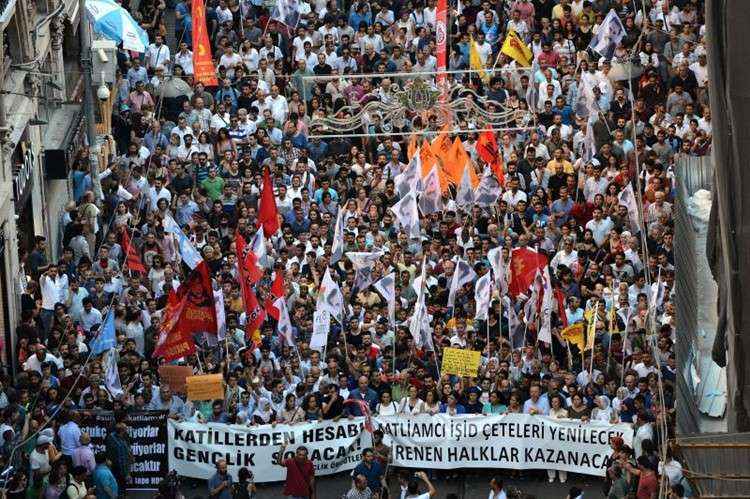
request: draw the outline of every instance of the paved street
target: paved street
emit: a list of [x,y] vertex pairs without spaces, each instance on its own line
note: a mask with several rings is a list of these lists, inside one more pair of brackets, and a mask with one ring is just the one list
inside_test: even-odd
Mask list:
[[[577,486],[584,491],[584,497],[589,498],[601,497],[602,481],[598,478],[572,474],[566,484],[555,483],[550,485],[543,471],[527,472],[527,478],[523,480],[509,478],[510,474],[505,471],[499,473],[509,489],[515,488],[521,491],[524,498],[555,499],[565,499],[570,486]],[[456,473],[456,478],[437,478],[433,482],[438,490],[438,498],[442,499],[451,493],[457,494],[460,499],[485,499],[489,491],[487,485],[492,475],[489,471],[481,470],[468,470],[464,473]],[[318,479],[318,499],[338,499],[349,489],[349,480],[346,473]],[[282,497],[282,484],[266,484],[258,487],[258,499],[269,499]],[[204,484],[193,490],[186,483],[182,489],[188,499],[205,499],[208,495]],[[141,499],[152,497],[150,491],[127,495],[131,497]],[[395,479],[390,482],[392,487],[397,487]]]

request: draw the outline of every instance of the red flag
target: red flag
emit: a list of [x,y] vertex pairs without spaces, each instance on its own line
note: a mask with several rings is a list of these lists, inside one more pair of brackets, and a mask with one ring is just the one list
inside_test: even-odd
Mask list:
[[518,248],[513,250],[511,254],[510,273],[510,280],[508,288],[509,292],[514,298],[520,294],[527,292],[534,280],[538,270],[542,269],[547,263],[547,258],[542,254],[528,248]]
[[212,60],[211,47],[207,30],[205,6],[203,0],[193,0],[192,5],[192,28],[194,80],[197,82],[202,82],[206,86],[218,86],[218,81],[216,75],[216,70]]
[[139,256],[134,246],[131,244],[127,229],[126,227],[122,232],[121,245],[126,255],[125,266],[131,271],[141,273],[146,273],[146,269]]
[[554,292],[554,296],[557,302],[558,309],[557,312],[563,328],[568,327],[568,322],[566,313],[565,308],[565,295],[560,288],[555,288]]
[[203,259],[179,287],[177,294],[180,299],[185,302],[183,311],[179,326],[192,334],[194,332],[206,332],[217,335],[217,321],[211,280],[207,263]]
[[153,353],[154,357],[161,357],[167,362],[181,358],[190,355],[196,351],[196,347],[190,332],[180,327],[180,320],[183,314],[185,301],[180,299],[174,290],[170,290],[168,297],[168,302],[163,314],[163,319],[160,325],[157,344]]
[[258,301],[256,296],[252,289],[249,289],[246,298],[245,306],[246,316],[246,338],[250,338],[254,341],[256,340],[255,336],[259,336],[254,333],[259,330],[266,317],[266,313],[264,309]]
[[264,171],[263,186],[259,206],[257,220],[257,227],[260,228],[262,226],[266,237],[270,237],[278,231],[280,227],[278,219],[278,212],[273,191],[273,183],[269,168],[267,166]]
[[272,284],[270,291],[271,296],[264,300],[264,307],[267,314],[271,317],[278,321],[279,319],[279,310],[272,304],[279,298],[284,297],[285,294],[284,289],[284,284],[283,273],[281,269],[278,269],[273,283]]
[[475,147],[477,154],[484,162],[488,164],[502,186],[504,183],[504,174],[502,157],[500,154],[498,145],[493,131],[485,131],[480,134]]
[[265,319],[266,314],[263,307],[259,303],[252,286],[263,276],[262,272],[257,265],[257,258],[247,245],[243,236],[238,231],[235,236],[235,240],[238,262],[238,269],[240,285],[243,298],[246,315],[246,337],[254,341],[259,340],[259,335],[254,335],[254,332],[259,329]]

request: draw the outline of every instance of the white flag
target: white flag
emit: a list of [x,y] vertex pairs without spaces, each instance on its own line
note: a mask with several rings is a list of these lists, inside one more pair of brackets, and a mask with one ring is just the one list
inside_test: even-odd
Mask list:
[[480,206],[487,207],[495,205],[497,202],[501,194],[501,187],[495,175],[489,168],[485,168],[483,175],[476,189],[475,198],[475,203]]
[[489,250],[487,256],[492,269],[495,281],[502,296],[506,295],[508,291],[508,287],[506,269],[506,265],[504,259],[503,250],[500,246]]
[[624,206],[627,208],[630,225],[633,230],[636,234],[640,232],[640,227],[637,202],[632,184],[628,183],[624,189],[622,189],[618,195],[618,200],[619,204]]
[[409,235],[410,239],[415,239],[419,237],[419,215],[415,192],[409,192],[390,208],[393,213],[394,213],[399,224]]
[[455,200],[456,205],[460,207],[473,205],[475,201],[475,195],[470,176],[469,168],[473,167],[468,162],[464,168],[460,184],[459,184]]
[[218,289],[213,291],[215,307],[217,323],[217,338],[220,340],[224,340],[226,333],[226,322],[225,307],[224,296],[222,290]]
[[395,301],[396,297],[395,290],[395,273],[392,272],[382,278],[374,284],[375,289],[377,290],[386,301],[388,305],[389,321],[392,328],[394,328],[396,323],[395,316]]
[[330,264],[332,265],[339,261],[342,257],[345,243],[344,238],[344,232],[343,209],[339,209],[334,230],[331,253]]
[[548,344],[552,342],[551,321],[551,317],[554,306],[554,295],[548,268],[546,265],[542,272],[542,286],[544,295],[543,296],[541,306],[541,322],[538,337],[538,341],[543,341]]
[[458,290],[476,278],[476,273],[468,263],[462,259],[458,259],[456,263],[450,286],[448,301],[448,307],[453,307],[455,303],[455,296]]
[[444,205],[442,197],[442,193],[437,166],[433,166],[433,167],[425,178],[424,181],[424,189],[419,198],[419,207],[423,215],[427,215],[435,212],[439,212],[444,209]]
[[309,346],[312,350],[316,350],[322,352],[325,348],[327,344],[328,333],[330,329],[330,313],[326,310],[322,310],[318,311],[315,311],[313,315],[313,331]]
[[402,197],[411,192],[420,192],[422,189],[421,166],[419,147],[415,154],[404,170],[399,174],[394,177],[394,184],[397,194]]
[[122,389],[117,362],[117,352],[115,348],[111,348],[108,352],[106,356],[104,368],[105,374],[105,385],[107,389],[115,399],[124,393]]
[[379,260],[383,256],[384,252],[382,251],[376,251],[372,252],[346,252],[345,255],[352,263],[354,269],[372,268]]
[[272,12],[271,19],[278,21],[291,28],[296,28],[300,18],[299,5],[299,0],[277,0],[274,8]]
[[170,214],[166,214],[163,220],[163,227],[165,231],[174,234],[177,240],[181,258],[191,269],[195,269],[197,266],[203,259],[199,252],[195,248],[188,238]]
[[589,48],[597,52],[606,59],[611,59],[617,46],[621,41],[625,35],[625,29],[620,19],[617,15],[615,11],[611,9],[600,26],[597,32],[591,40]]
[[346,255],[351,262],[355,270],[355,279],[353,289],[362,291],[371,285],[373,281],[371,276],[373,267],[384,253],[381,251],[376,251],[374,252],[347,252]]
[[331,277],[330,273],[330,269],[327,269],[321,282],[315,310],[322,311],[328,311],[337,321],[341,322],[344,303],[344,298],[339,286]]
[[478,279],[475,286],[475,302],[476,306],[475,315],[475,320],[488,320],[488,310],[490,305],[492,292],[492,281],[490,272],[486,272],[483,276]]
[[[417,347],[421,347],[423,338],[421,333],[424,325],[424,318],[426,315],[425,293],[426,269],[426,259],[423,258],[422,267],[419,278],[419,286],[417,289],[417,298],[414,311],[409,324],[409,329],[413,339]],[[415,283],[418,281],[415,278]]]
[[257,230],[251,240],[249,245],[250,249],[256,256],[258,264],[261,268],[272,268],[273,266],[267,251],[266,242],[263,230]]
[[281,297],[274,301],[273,305],[279,312],[279,319],[277,325],[278,332],[280,336],[288,346],[294,346],[293,337],[293,329],[289,315],[285,298]]

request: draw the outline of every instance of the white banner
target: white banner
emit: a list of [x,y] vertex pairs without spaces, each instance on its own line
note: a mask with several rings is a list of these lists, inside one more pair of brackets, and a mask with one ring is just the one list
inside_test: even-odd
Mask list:
[[371,434],[364,430],[365,418],[335,422],[330,421],[290,425],[280,424],[275,426],[267,425],[251,427],[239,425],[186,423],[168,420],[169,468],[182,476],[207,479],[215,473],[215,462],[223,457],[227,462],[229,472],[236,481],[239,468],[246,467],[252,471],[256,482],[273,482],[286,480],[286,469],[274,464],[281,445],[288,441],[284,458],[292,457],[299,446],[305,446],[308,450],[308,457],[315,463],[316,477],[354,469],[361,460],[361,451],[371,445]]
[[391,447],[393,465],[413,468],[453,469],[462,468],[552,469],[599,476],[605,476],[606,459],[613,452],[609,444],[613,436],[622,437],[626,445],[632,445],[633,430],[630,424],[610,424],[592,421],[584,423],[574,419],[560,419],[522,414],[511,414],[500,416],[484,416],[474,415],[453,417],[440,414],[434,415],[376,417],[375,428],[379,427],[385,434],[384,442]]
[[[498,416],[450,416],[440,414],[434,415],[372,417],[373,426],[385,432],[385,443],[391,447],[393,465],[411,468],[454,469],[466,468],[553,469],[604,477],[606,460],[612,453],[609,443],[614,436],[622,437],[626,445],[632,445],[633,430],[630,424],[612,424],[517,414]],[[285,457],[291,457],[300,445],[307,447],[318,476],[351,470],[361,461],[361,450],[371,445],[371,435],[365,429],[365,417],[337,422],[303,423],[292,425],[268,425],[249,427],[238,425],[183,423],[168,419],[169,451],[169,468],[184,476],[207,479],[215,473],[214,463],[223,457],[227,462],[230,474],[236,479],[240,467],[252,469],[257,482],[272,482],[285,480],[286,470],[274,464],[281,444],[288,441]]]

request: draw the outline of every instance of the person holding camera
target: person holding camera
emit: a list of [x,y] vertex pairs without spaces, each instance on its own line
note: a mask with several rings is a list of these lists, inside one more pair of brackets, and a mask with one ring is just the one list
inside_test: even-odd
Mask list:
[[[414,473],[414,477],[408,482],[404,499],[429,499],[437,495],[437,490],[429,480],[426,473],[422,471]],[[419,492],[420,486],[417,478],[424,482],[427,488],[427,492],[421,493]]]
[[208,484],[209,495],[211,499],[232,499],[232,478],[227,471],[227,462],[223,459],[219,459],[216,463],[216,473],[209,479]]
[[238,482],[234,484],[233,491],[233,499],[254,499],[256,496],[256,486],[254,482],[254,475],[248,468],[244,467],[238,471]]

